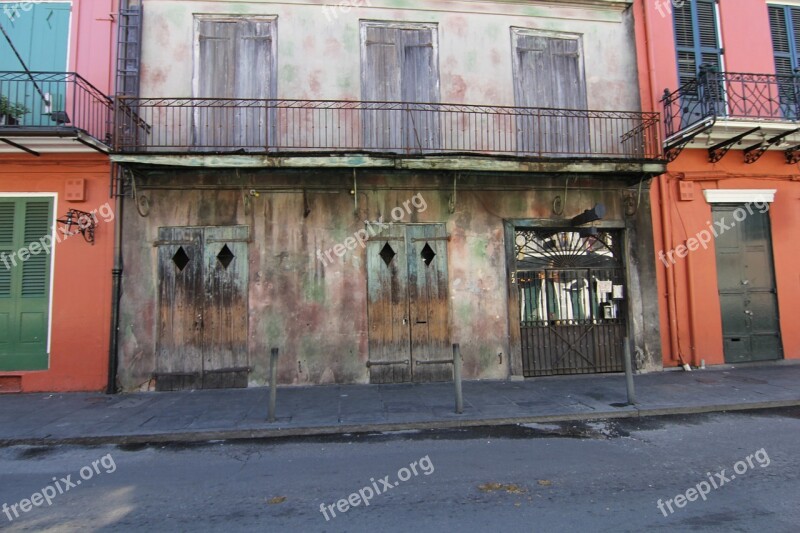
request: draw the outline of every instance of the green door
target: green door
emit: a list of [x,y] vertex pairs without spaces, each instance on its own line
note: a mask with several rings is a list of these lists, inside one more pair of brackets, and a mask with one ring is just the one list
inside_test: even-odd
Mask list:
[[[768,214],[756,212],[749,214],[743,206],[715,206],[712,212],[717,227],[729,227],[718,235],[716,243],[717,270],[722,319],[725,363],[734,363],[781,359],[782,353],[777,307],[777,299],[772,258],[771,238]],[[734,216],[738,210],[740,220]]]
[[[53,198],[0,198],[0,371],[44,370],[48,368],[48,347],[47,336],[49,316],[50,274],[51,256],[36,246],[29,248],[30,244],[40,240],[46,235],[51,235],[53,203]],[[20,258],[20,250],[37,251],[36,255],[30,254],[24,262]]]

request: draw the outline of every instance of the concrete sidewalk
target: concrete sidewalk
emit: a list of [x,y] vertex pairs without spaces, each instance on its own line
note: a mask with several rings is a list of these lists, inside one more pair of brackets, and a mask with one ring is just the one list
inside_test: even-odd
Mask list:
[[625,375],[603,375],[530,379],[525,381],[473,381],[464,383],[464,414],[454,414],[453,383],[385,385],[342,385],[277,388],[277,422],[267,423],[268,388],[125,394],[114,396],[92,393],[0,395],[0,445],[91,444],[196,441],[477,426],[579,420],[752,409],[800,405],[800,364],[775,363],[761,366],[725,367],[688,372],[670,371],[635,376],[638,405],[626,406]]

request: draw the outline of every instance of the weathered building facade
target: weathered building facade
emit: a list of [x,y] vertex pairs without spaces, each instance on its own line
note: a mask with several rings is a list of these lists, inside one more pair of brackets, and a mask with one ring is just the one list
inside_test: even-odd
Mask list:
[[637,35],[643,108],[663,112],[668,170],[652,189],[656,250],[664,366],[734,363],[800,358],[800,333],[797,328],[800,293],[794,247],[800,228],[798,213],[800,144],[800,96],[797,73],[800,66],[800,9],[797,2],[764,0],[689,0],[677,4],[663,1],[637,3]]
[[265,383],[270,347],[280,348],[279,384],[423,382],[451,378],[451,344],[460,343],[466,379],[489,379],[622,370],[623,338],[634,340],[641,369],[659,368],[660,360],[648,178],[663,171],[656,115],[640,112],[631,2],[606,0],[555,2],[366,2],[339,6],[286,2],[174,2],[151,0],[143,8],[138,95],[118,99],[114,160],[123,167],[125,211],[122,238],[124,266],[119,333],[119,385],[124,390],[247,386]]
[[113,78],[115,7],[113,0],[66,0],[53,2],[0,2],[0,92],[0,392],[73,391],[101,391],[108,382],[108,357],[115,205],[110,193],[110,139],[113,129],[113,104],[109,96]]

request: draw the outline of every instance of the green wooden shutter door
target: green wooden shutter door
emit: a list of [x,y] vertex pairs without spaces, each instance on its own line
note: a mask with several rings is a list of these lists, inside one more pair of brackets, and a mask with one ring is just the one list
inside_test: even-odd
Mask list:
[[14,199],[0,199],[0,371],[39,370],[48,368],[47,337],[49,315],[50,255],[40,250],[37,255],[30,255],[26,261],[21,261],[18,252],[51,233],[53,199],[12,198]]

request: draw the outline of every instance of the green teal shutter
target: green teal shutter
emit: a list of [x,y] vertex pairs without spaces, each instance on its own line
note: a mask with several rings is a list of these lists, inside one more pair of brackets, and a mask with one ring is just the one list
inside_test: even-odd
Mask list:
[[[0,20],[29,69],[33,71],[62,72],[67,71],[67,55],[71,7],[69,2],[51,2],[43,3],[19,2],[0,4]],[[0,40],[0,71],[23,71],[22,66],[4,38]]]
[[52,198],[0,198],[0,371],[44,370],[48,368],[47,338],[49,317],[50,277],[51,255],[42,250],[36,255],[31,254],[25,262],[20,259],[19,250],[29,250],[30,243],[39,242],[43,237],[51,235],[53,203]]
[[768,9],[776,73],[778,77],[778,83],[781,106],[783,115],[788,118],[796,118],[798,111],[798,84],[795,80],[795,69],[800,67],[798,56],[800,52],[800,8],[771,5]]

